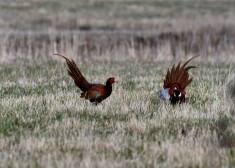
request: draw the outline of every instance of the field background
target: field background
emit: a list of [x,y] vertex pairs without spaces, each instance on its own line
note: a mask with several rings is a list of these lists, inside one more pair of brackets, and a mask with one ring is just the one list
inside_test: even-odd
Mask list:
[[[151,167],[235,167],[235,19],[235,1],[193,1],[185,0],[153,1],[143,1],[73,0],[66,1],[58,0],[2,0],[0,4],[0,120],[0,167]],[[195,79],[187,89],[188,103],[173,107],[168,103],[161,100],[156,95],[158,90],[162,88],[164,76],[168,68],[181,60],[185,61],[195,55],[201,55],[190,63],[199,67],[190,71],[190,75]],[[63,59],[52,54],[60,53],[74,59],[88,81],[96,83],[104,83],[108,77],[115,76],[118,81],[114,86],[112,95],[98,106],[94,106],[88,102],[80,98],[80,92],[66,72],[67,67]]]

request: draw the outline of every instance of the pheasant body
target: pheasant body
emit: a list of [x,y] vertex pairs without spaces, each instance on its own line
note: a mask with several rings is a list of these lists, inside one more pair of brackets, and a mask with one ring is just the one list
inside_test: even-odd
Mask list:
[[87,90],[80,94],[82,95],[79,97],[84,98],[90,100],[90,102],[95,103],[99,103],[111,95],[112,91],[112,83],[109,81],[113,78],[109,78],[106,83],[106,85],[100,84],[91,84],[88,90]]
[[112,84],[115,83],[115,79],[116,78],[112,77],[107,80],[105,85],[101,84],[93,84],[88,82],[82,74],[78,68],[76,64],[73,60],[70,60],[66,57],[62,55],[58,54],[53,54],[56,55],[63,57],[66,61],[69,69],[68,68],[68,73],[73,79],[76,86],[80,88],[83,92],[82,92],[80,97],[88,100],[92,103],[98,104],[111,95],[112,91]]

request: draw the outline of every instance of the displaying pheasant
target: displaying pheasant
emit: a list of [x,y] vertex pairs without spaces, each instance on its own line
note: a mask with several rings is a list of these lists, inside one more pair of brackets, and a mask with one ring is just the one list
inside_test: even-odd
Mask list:
[[58,54],[53,54],[56,55],[63,57],[66,61],[69,69],[68,70],[68,74],[72,77],[74,81],[76,86],[80,88],[83,92],[82,92],[80,97],[83,98],[87,99],[92,103],[97,104],[99,103],[111,95],[112,91],[112,84],[115,83],[115,79],[116,78],[112,77],[107,80],[105,85],[101,84],[93,84],[88,82],[82,74],[78,68],[76,64],[72,59],[70,60],[66,57],[62,55]]
[[180,102],[185,102],[185,94],[186,96],[185,88],[192,82],[193,78],[189,78],[188,70],[192,69],[193,68],[198,68],[195,66],[187,66],[187,65],[190,61],[199,56],[195,56],[186,62],[181,66],[181,62],[176,66],[176,68],[174,64],[170,71],[169,68],[166,75],[166,76],[164,80],[163,90],[159,91],[159,97],[163,99],[164,100],[170,100],[171,104],[182,103]]

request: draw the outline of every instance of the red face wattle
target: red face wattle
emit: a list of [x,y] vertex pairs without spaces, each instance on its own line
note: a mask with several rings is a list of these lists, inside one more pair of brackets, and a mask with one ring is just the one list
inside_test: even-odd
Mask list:
[[170,88],[169,90],[169,94],[171,97],[175,94],[174,93],[178,91],[179,92],[181,92],[178,86],[174,86]]
[[115,78],[113,77],[112,76],[109,80],[109,82],[112,83],[110,84],[115,83]]

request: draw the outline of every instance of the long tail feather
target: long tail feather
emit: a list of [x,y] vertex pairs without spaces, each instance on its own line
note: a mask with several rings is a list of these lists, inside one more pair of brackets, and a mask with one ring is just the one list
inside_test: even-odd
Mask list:
[[175,68],[175,64],[171,69],[168,69],[167,74],[164,81],[164,88],[168,88],[176,84],[180,85],[181,89],[186,89],[184,88],[192,82],[192,78],[189,79],[189,76],[188,71],[193,68],[198,68],[195,66],[187,66],[187,65],[190,61],[199,56],[195,56],[193,57],[187,61],[181,66],[181,61]]
[[68,73],[73,79],[76,85],[77,86],[83,91],[85,91],[89,89],[90,85],[89,83],[82,74],[78,68],[76,64],[72,59],[70,61],[66,56],[59,54],[54,54],[52,55],[57,55],[65,59],[67,63],[69,70],[68,68]]

